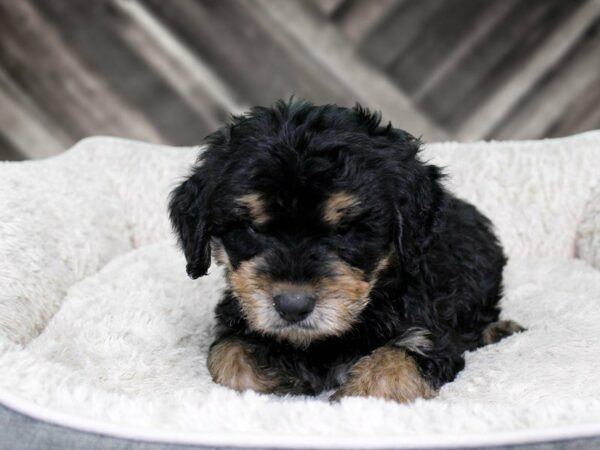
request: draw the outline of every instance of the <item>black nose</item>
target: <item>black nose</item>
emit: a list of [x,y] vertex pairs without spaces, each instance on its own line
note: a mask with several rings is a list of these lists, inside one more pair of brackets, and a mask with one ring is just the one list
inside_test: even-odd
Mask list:
[[300,293],[285,293],[274,296],[274,305],[281,317],[290,322],[297,322],[302,320],[312,312],[314,308],[316,300],[314,296]]

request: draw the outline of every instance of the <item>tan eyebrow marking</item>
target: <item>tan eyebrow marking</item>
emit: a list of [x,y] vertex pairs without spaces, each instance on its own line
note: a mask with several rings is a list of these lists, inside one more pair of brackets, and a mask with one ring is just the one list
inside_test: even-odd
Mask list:
[[337,225],[348,212],[358,207],[360,200],[355,196],[346,192],[339,192],[332,195],[325,203],[323,219],[329,224],[333,226]]
[[250,193],[242,196],[237,199],[237,202],[247,208],[253,221],[258,225],[261,225],[265,223],[269,220],[269,216],[266,212],[266,206],[259,193]]

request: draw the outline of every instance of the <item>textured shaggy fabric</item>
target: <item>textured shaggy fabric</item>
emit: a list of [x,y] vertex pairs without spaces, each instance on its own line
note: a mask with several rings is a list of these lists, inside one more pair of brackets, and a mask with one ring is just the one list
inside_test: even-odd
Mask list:
[[[600,174],[598,174],[598,182],[594,188],[585,207],[580,225],[578,226],[576,255],[596,268],[600,270]],[[598,153],[600,159],[600,147]]]
[[466,369],[434,399],[403,405],[378,400],[352,398],[333,405],[320,398],[281,398],[249,392],[240,394],[211,383],[205,364],[206,352],[212,338],[212,310],[224,284],[219,269],[213,265],[208,276],[192,282],[185,274],[185,261],[176,247],[166,216],[166,194],[186,173],[199,149],[162,147],[109,138],[87,139],[63,155],[45,161],[0,164],[0,401],[7,394],[71,415],[148,430],[173,430],[227,437],[306,437],[316,438],[385,436],[403,438],[445,434],[476,434],[600,423],[600,386],[597,382],[600,360],[600,276],[598,256],[600,252],[598,212],[600,193],[591,194],[600,172],[600,131],[572,137],[547,141],[428,145],[423,157],[447,168],[451,190],[478,205],[494,222],[509,255],[503,316],[521,322],[529,331],[467,355]]

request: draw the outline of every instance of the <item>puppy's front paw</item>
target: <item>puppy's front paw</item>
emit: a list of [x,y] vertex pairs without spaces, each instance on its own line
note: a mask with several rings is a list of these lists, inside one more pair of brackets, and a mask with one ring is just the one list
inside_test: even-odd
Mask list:
[[277,380],[276,376],[258,368],[256,362],[253,357],[251,347],[242,340],[234,338],[228,338],[214,343],[209,352],[208,363],[208,368],[213,380],[217,383],[238,391],[253,390],[259,392],[267,393],[274,392],[277,386]]
[[362,358],[351,368],[348,379],[345,384],[341,387],[330,397],[330,401],[337,401],[345,397],[353,396],[382,398],[404,403],[411,402],[418,398],[432,398],[437,394],[421,376],[415,361],[402,350],[398,348],[385,346],[376,350],[371,354]]

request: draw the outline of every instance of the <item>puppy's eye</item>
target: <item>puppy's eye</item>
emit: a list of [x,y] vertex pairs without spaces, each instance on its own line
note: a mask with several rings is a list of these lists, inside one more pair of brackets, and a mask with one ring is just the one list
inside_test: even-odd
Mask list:
[[252,224],[248,224],[246,227],[247,232],[252,236],[254,236],[258,234],[259,233],[256,227]]
[[342,224],[336,228],[335,233],[336,237],[343,237],[347,235],[353,229],[352,225],[348,224]]

